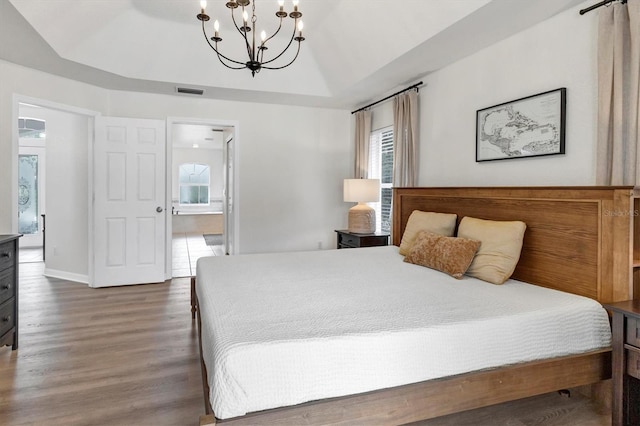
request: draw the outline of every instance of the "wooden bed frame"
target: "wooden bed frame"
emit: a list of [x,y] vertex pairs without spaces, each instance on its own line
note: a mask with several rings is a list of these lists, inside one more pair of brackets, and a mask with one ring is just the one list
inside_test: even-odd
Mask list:
[[[415,210],[456,213],[459,220],[466,216],[495,220],[523,220],[527,225],[521,256],[513,278],[533,284],[590,297],[604,303],[630,299],[633,295],[633,243],[634,191],[632,187],[486,187],[482,188],[394,188],[392,243],[398,246],[410,213]],[[225,420],[216,420],[209,403],[209,391],[200,338],[200,347],[206,415],[201,416],[200,425],[228,424],[232,425],[265,424],[403,424],[554,391],[597,383],[611,377],[611,349],[475,372],[344,397],[321,400],[293,406],[267,410]],[[196,314],[200,336],[200,319],[194,280],[192,280],[192,312]]]

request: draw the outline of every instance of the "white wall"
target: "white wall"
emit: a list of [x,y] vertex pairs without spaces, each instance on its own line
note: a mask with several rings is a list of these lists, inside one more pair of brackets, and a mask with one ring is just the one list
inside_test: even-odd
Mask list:
[[84,282],[88,282],[88,193],[89,189],[88,168],[89,129],[87,117],[58,111],[45,110],[47,114],[47,130],[46,235],[46,275],[74,279]]
[[[420,91],[420,161],[419,184],[423,186],[567,185],[595,185],[595,145],[597,102],[596,48],[597,12],[580,16],[577,11],[586,4],[567,11],[423,78],[426,85]],[[493,105],[561,87],[567,87],[566,155],[475,163],[475,118],[477,110]]]
[[[96,111],[113,116],[164,119],[171,117],[209,118],[239,122],[236,141],[237,150],[236,163],[239,173],[239,192],[236,199],[240,218],[239,248],[242,253],[254,252],[299,250],[335,247],[335,229],[344,228],[349,204],[342,202],[342,180],[351,173],[353,158],[348,111],[340,110],[246,103],[106,90],[8,63],[0,61],[0,123],[13,123],[12,96],[18,94]],[[17,205],[17,182],[17,151],[13,149],[12,126],[3,124],[0,128],[0,211],[0,233],[9,233],[15,230],[12,218]],[[77,200],[68,205],[69,210],[86,212],[87,200]],[[84,266],[75,269],[79,271],[86,268],[83,259],[77,261]]]
[[110,92],[110,116],[138,116],[142,118],[180,117],[209,118],[238,121],[236,140],[236,165],[239,171],[239,209],[240,223],[239,248],[242,253],[278,251],[310,250],[335,247],[335,230],[346,226],[349,204],[342,202],[342,181],[351,174],[353,158],[350,131],[350,113],[341,110],[258,104],[125,92]]

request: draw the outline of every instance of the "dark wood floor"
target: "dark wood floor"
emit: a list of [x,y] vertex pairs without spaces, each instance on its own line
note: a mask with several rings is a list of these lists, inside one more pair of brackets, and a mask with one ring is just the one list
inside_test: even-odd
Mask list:
[[82,284],[42,277],[43,263],[20,264],[20,347],[14,353],[8,348],[0,348],[0,424],[15,425],[37,423],[68,425],[136,425],[140,424],[177,425],[196,424],[199,415],[204,412],[196,330],[191,319],[189,304],[190,292],[187,277],[160,284],[99,289],[91,289]]
[[[82,284],[42,277],[43,263],[21,264],[20,301],[20,348],[13,352],[8,348],[0,348],[0,425],[46,424],[51,425],[196,425],[203,408],[196,328],[190,317],[188,277],[161,284],[99,289],[91,289]],[[421,426],[516,426],[531,425],[610,426],[609,414],[578,394],[567,398],[554,393],[506,404],[421,422]]]

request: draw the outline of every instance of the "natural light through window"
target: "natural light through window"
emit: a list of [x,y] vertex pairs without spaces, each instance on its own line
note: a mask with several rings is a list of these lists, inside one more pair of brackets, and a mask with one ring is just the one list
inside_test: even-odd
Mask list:
[[381,193],[380,202],[376,203],[369,203],[376,211],[376,232],[390,232],[391,228],[391,217],[393,176],[393,127],[389,126],[372,132],[370,138],[370,151],[369,178],[381,180]]
[[180,205],[209,205],[210,170],[208,165],[194,163],[180,164],[179,171],[179,176],[180,196],[179,201]]

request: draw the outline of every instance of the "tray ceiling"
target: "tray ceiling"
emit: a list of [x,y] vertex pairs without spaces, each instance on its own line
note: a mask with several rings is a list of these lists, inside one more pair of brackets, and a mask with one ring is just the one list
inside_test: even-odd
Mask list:
[[[206,97],[223,99],[345,108],[353,108],[418,80],[425,75],[578,4],[581,0],[370,0],[301,0],[306,39],[297,62],[282,71],[262,70],[254,79],[248,70],[230,70],[222,66],[206,43],[195,15],[199,12],[199,0],[0,0],[0,37],[4,40],[0,49],[0,58],[107,88],[175,94],[175,86],[202,88]],[[243,49],[229,25],[229,12],[222,0],[210,0],[206,12],[220,21],[225,40],[222,48],[232,56]],[[258,23],[268,30],[276,25],[277,0],[257,0]],[[285,8],[291,9],[291,1],[287,0]]]

